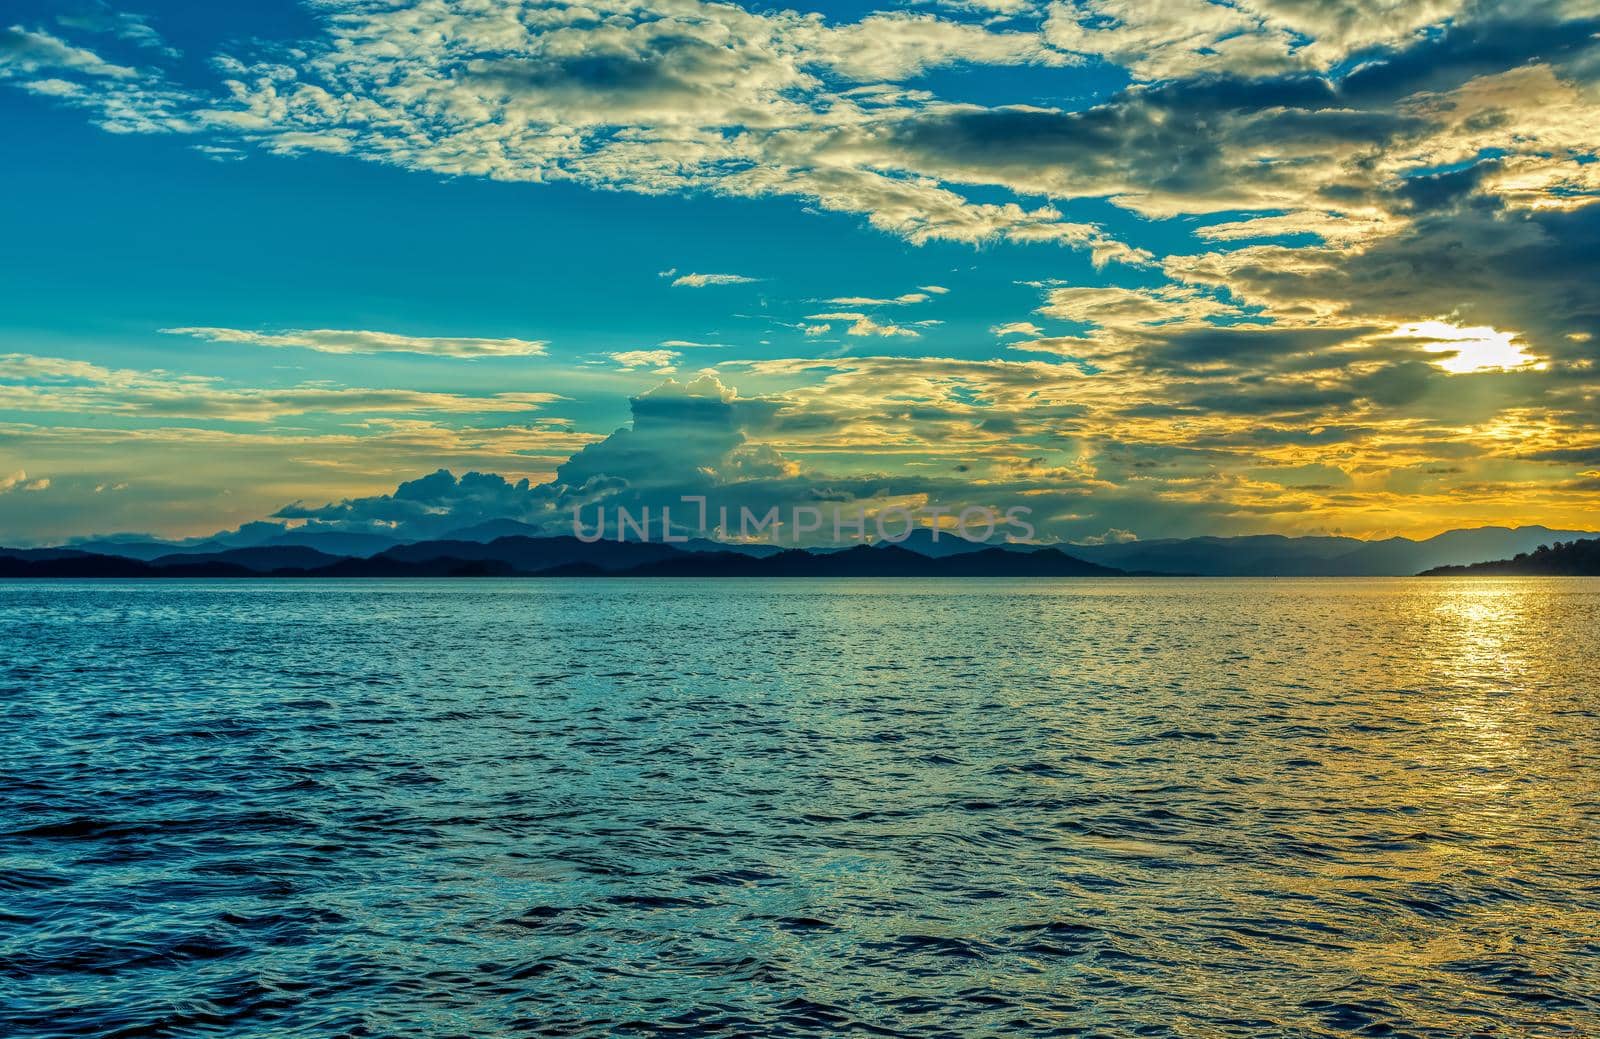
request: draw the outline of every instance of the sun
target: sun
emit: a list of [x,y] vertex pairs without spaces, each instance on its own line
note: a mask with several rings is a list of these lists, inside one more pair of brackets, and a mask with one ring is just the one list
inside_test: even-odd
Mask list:
[[1501,331],[1489,326],[1461,327],[1437,320],[1428,320],[1400,326],[1391,337],[1425,340],[1424,349],[1430,353],[1445,355],[1432,362],[1440,368],[1451,373],[1461,374],[1488,371],[1507,371],[1528,368],[1544,370],[1548,365],[1527,352],[1523,344],[1517,341],[1521,333],[1510,331]]

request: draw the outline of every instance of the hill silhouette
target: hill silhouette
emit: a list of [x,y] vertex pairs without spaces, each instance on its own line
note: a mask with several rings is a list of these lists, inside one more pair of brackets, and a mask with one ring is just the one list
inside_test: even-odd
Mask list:
[[1515,528],[1493,527],[1452,530],[1422,541],[1399,537],[1370,541],[1346,537],[1293,537],[1270,535],[1151,540],[1094,546],[1063,546],[1085,560],[1130,570],[1217,576],[1409,576],[1430,568],[1508,558],[1560,539],[1594,537],[1594,532],[1552,530],[1541,525]]
[[1442,576],[1462,574],[1479,575],[1600,576],[1600,539],[1586,539],[1541,546],[1531,552],[1519,553],[1512,558],[1460,566],[1442,566],[1425,571],[1422,576]]
[[261,577],[296,578],[520,576],[715,577],[1041,577],[1120,576],[1125,571],[1089,563],[1053,548],[1022,552],[991,548],[934,559],[896,546],[860,546],[832,553],[792,549],[761,557],[741,551],[694,551],[653,543],[582,542],[573,537],[537,538],[510,536],[488,542],[440,541],[398,546],[369,557],[333,557],[306,548],[261,547],[200,554],[174,554],[146,560],[68,550],[0,550],[0,578],[198,578]]
[[[1090,545],[969,542],[953,532],[921,529],[902,542],[802,549],[769,544],[729,544],[703,539],[671,543],[609,540],[586,542],[570,535],[543,537],[501,531],[527,529],[526,523],[496,522],[457,532],[466,536],[402,543],[389,538],[327,532],[299,532],[299,536],[246,537],[248,544],[228,546],[215,537],[173,544],[123,536],[57,548],[0,549],[0,576],[182,576],[387,577],[551,575],[688,576],[1088,576],[1121,574],[1270,577],[1349,576],[1405,576],[1446,567],[1483,563],[1513,572],[1582,572],[1581,565],[1540,557],[1532,564],[1523,560],[1542,546],[1596,538],[1593,534],[1533,527],[1456,530],[1423,541],[1395,538],[1367,542],[1345,537],[1206,537]],[[1537,571],[1515,569],[1530,566],[1579,568]]]

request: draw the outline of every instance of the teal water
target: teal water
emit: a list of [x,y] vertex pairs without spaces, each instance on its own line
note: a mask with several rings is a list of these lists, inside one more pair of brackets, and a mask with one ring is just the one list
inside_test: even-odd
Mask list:
[[0,583],[0,1034],[12,1036],[904,1035],[1319,1036],[1600,1035],[1600,580],[1401,580],[236,582]]

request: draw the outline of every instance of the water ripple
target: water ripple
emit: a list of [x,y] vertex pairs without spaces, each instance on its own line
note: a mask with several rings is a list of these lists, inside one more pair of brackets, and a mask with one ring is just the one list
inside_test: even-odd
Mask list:
[[1495,579],[1451,581],[600,581],[0,584],[0,1034],[20,1036],[952,1036],[1600,1036],[1600,581]]

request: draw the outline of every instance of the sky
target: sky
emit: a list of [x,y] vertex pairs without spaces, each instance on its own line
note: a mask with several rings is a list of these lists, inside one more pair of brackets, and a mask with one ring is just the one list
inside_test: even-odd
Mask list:
[[576,505],[660,506],[690,494],[737,505],[1028,507],[1042,540],[1084,542],[1241,533],[1413,535],[1495,523],[1593,529],[1600,500],[1600,0],[1233,0],[963,0],[793,8],[711,3],[326,0],[240,4],[11,0],[0,32],[0,544],[42,544],[125,531],[188,538],[257,522],[430,536],[498,517],[563,531]]

